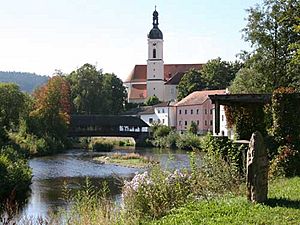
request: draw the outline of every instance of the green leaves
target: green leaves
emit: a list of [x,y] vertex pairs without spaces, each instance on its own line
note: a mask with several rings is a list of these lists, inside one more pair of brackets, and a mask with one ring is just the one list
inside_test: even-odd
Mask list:
[[295,27],[299,26],[300,4],[298,0],[265,0],[262,6],[251,7],[248,11],[248,22],[246,26],[243,30],[243,34],[244,40],[250,42],[254,48],[254,50],[246,62],[246,66],[258,72],[253,74],[254,79],[260,79],[259,74],[263,74],[265,79],[261,80],[263,88],[258,87],[257,92],[271,92],[280,86],[289,87],[293,86],[298,88],[300,79],[300,67],[298,62],[297,64],[297,54],[299,47],[297,43],[299,44],[300,34]]
[[114,74],[108,74],[110,73],[103,74],[101,70],[99,72],[95,66],[88,64],[84,64],[83,66],[76,70],[71,73],[67,78],[69,80],[71,87],[71,96],[73,107],[73,112],[81,114],[117,114],[123,110],[123,106],[126,99],[126,91],[122,81]]

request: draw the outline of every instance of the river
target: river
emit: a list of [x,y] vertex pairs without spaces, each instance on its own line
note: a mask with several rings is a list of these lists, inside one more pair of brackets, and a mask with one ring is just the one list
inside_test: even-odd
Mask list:
[[[98,153],[88,153],[83,150],[69,150],[67,152],[51,156],[40,157],[32,159],[29,162],[31,169],[32,167],[33,177],[31,187],[31,193],[27,202],[22,209],[19,216],[24,217],[32,217],[37,218],[38,216],[47,217],[51,212],[55,212],[61,207],[65,208],[68,207],[63,195],[65,187],[74,191],[78,190],[85,182],[87,177],[89,178],[93,185],[100,188],[101,184],[105,180],[110,187],[112,195],[117,201],[120,195],[120,185],[118,185],[122,179],[131,179],[135,173],[144,171],[143,169],[131,168],[114,165],[96,163],[90,160],[93,155],[100,154]],[[188,167],[189,163],[187,152],[176,150],[176,151],[147,148],[139,148],[135,149],[119,150],[117,149],[112,151],[122,153],[133,152],[152,157],[159,162],[163,167],[176,168]]]

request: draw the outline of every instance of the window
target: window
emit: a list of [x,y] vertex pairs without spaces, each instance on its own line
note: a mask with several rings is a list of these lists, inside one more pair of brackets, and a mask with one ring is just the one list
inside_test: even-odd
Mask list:
[[210,109],[210,114],[213,114],[213,109]]
[[213,124],[213,120],[210,120],[210,126],[214,125]]
[[166,123],[165,122],[165,119],[162,119],[162,124]]
[[196,114],[199,114],[199,109],[197,109],[196,112]]
[[158,121],[159,125],[161,122],[159,118]]
[[197,120],[197,125],[199,125],[199,120]]
[[185,114],[187,114],[187,110],[185,110]]
[[153,49],[153,58],[156,58],[156,49]]
[[180,127],[182,123],[180,122],[182,121],[179,121],[179,125]]
[[191,114],[193,114],[193,109],[191,109]]
[[221,120],[224,121],[224,115],[222,115]]
[[157,109],[157,112],[160,113],[160,109]]
[[187,121],[185,121],[185,126],[187,126]]
[[181,114],[181,110],[179,110],[179,114]]
[[205,109],[205,114],[207,114],[207,109]]
[[149,118],[149,123],[152,124],[153,122],[153,118]]
[[207,120],[205,120],[205,126],[207,126]]
[[164,109],[162,109],[162,113],[165,113]]

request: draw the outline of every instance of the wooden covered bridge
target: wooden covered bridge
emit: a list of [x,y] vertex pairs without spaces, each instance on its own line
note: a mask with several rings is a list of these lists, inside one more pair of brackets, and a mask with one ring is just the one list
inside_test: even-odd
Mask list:
[[68,134],[69,137],[89,137],[102,136],[125,137],[130,137],[134,138],[137,143],[144,141],[149,135],[149,126],[144,121],[137,117],[131,116],[118,116],[96,115],[71,115],[71,119]]

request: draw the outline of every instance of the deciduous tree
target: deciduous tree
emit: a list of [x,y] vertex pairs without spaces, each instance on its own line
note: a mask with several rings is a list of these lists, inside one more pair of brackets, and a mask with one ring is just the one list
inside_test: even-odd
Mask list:
[[192,69],[186,73],[182,78],[177,87],[178,91],[178,95],[177,98],[179,101],[191,93],[195,91],[203,90],[206,87],[205,82],[202,76],[201,72],[194,69]]
[[263,92],[270,93],[275,89],[281,86],[293,86],[299,88],[300,73],[300,69],[299,65],[291,64],[293,56],[295,57],[295,50],[291,47],[299,42],[300,36],[299,32],[295,32],[295,27],[299,26],[300,4],[299,0],[264,0],[263,4],[248,9],[248,22],[246,26],[243,30],[243,35],[245,40],[251,43],[254,50],[250,55],[249,59],[246,63],[247,67],[254,69],[265,77],[264,82],[261,84],[264,88]]
[[233,79],[235,78],[236,74],[242,66],[241,63],[237,62],[232,62],[222,61],[220,57],[218,57],[218,58],[210,60],[204,65],[201,71],[202,77],[204,79],[205,83],[207,89],[215,90],[216,89],[224,89],[228,87]]

